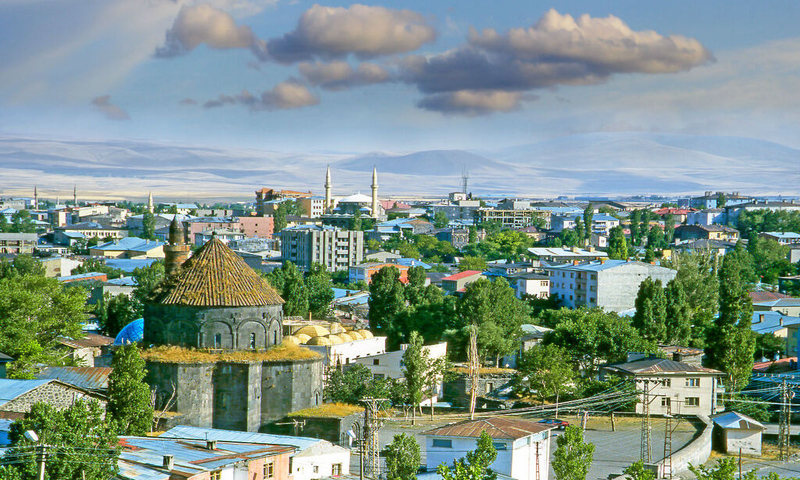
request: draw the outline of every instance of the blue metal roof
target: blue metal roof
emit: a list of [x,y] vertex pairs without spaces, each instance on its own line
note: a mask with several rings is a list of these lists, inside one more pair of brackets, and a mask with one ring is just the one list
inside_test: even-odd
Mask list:
[[106,283],[109,285],[126,286],[136,286],[136,279],[133,277],[120,277],[120,278],[108,280]]
[[203,439],[236,442],[242,442],[292,446],[298,449],[298,453],[315,445],[323,441],[319,439],[304,437],[258,433],[254,432],[246,432],[207,428],[179,425],[167,431],[157,438],[180,438]]
[[800,324],[800,317],[787,316],[775,311],[757,311],[752,314],[751,330],[757,333],[763,334],[766,333],[773,333],[787,326]]
[[4,379],[0,379],[0,406],[1,406],[32,390],[48,383],[53,380],[26,380]]
[[113,268],[119,269],[127,273],[131,273],[134,269],[148,266],[157,261],[156,259],[106,259],[105,264]]
[[164,245],[164,243],[162,242],[146,240],[138,237],[127,237],[93,247],[94,250],[113,251],[119,250],[132,251],[146,252]]
[[8,419],[4,419],[0,418],[0,446],[6,446],[10,444],[9,435],[10,427],[14,420]]
[[629,262],[625,260],[606,260],[604,263],[596,262],[580,265],[572,265],[568,264],[549,267],[553,269],[560,268],[571,270],[592,271],[600,271],[616,267],[621,266],[627,263],[636,263],[634,262]]
[[102,272],[87,272],[87,273],[71,275],[59,277],[58,278],[59,281],[72,281],[84,279],[90,279],[102,275],[107,275]]
[[401,258],[394,261],[399,265],[405,266],[412,267],[420,266],[427,270],[432,268],[431,266],[417,259],[409,258]]

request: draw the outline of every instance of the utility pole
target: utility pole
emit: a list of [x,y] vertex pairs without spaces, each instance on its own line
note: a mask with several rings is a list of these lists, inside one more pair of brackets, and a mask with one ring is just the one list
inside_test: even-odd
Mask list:
[[473,420],[476,407],[477,395],[477,385],[479,381],[479,361],[477,349],[477,327],[474,323],[470,330],[468,357],[469,364],[470,388],[470,420]]
[[366,457],[367,461],[365,467],[362,460],[362,469],[365,470],[364,474],[373,478],[377,478],[380,472],[379,445],[379,438],[378,434],[382,424],[379,413],[387,399],[367,397],[360,400],[365,406],[365,412],[363,434],[364,452],[362,455]]
[[37,450],[38,454],[37,456],[38,462],[38,480],[45,480],[46,452],[46,446],[42,444],[37,446]]
[[673,434],[672,421],[673,417],[671,413],[671,398],[668,397],[666,406],[667,410],[665,418],[665,436],[664,443],[663,466],[663,477],[671,480],[673,475],[672,462],[672,432]]
[[641,459],[646,463],[652,463],[651,431],[650,412],[649,380],[645,379],[643,382],[643,399],[642,404],[643,410],[642,414],[641,435]]
[[781,387],[781,405],[779,429],[779,458],[782,460],[787,460],[789,455],[791,412],[791,400],[790,393],[786,379],[784,377]]

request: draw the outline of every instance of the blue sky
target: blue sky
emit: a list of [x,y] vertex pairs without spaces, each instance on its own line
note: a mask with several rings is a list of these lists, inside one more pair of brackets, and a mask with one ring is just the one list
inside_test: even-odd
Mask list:
[[756,137],[800,148],[800,37],[797,32],[800,2],[698,1],[649,2],[633,1],[498,1],[395,1],[352,3],[263,0],[0,0],[0,134],[87,139],[129,139],[198,145],[323,152],[406,151],[445,148],[496,148],[577,133],[603,131],[648,131]]

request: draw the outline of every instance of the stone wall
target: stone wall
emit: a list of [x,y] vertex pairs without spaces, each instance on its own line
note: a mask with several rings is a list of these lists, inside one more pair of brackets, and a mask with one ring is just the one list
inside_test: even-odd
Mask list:
[[281,421],[282,425],[271,424],[264,429],[270,433],[286,435],[295,435],[295,430],[291,420],[296,420],[305,423],[298,433],[302,436],[316,438],[328,441],[335,444],[347,447],[350,447],[349,437],[346,432],[353,429],[354,424],[362,422],[363,417],[363,413],[357,413],[341,418],[301,417],[296,416],[289,418],[285,418]]
[[106,403],[105,399],[96,395],[90,395],[80,390],[61,383],[53,381],[27,392],[11,401],[4,404],[0,407],[1,411],[12,412],[25,413],[29,412],[32,405],[39,402],[43,402],[53,406],[58,410],[62,410],[68,408],[79,400],[97,400],[100,404],[101,408],[105,409]]
[[163,409],[175,389],[176,393],[170,410],[181,414],[180,421],[185,425],[247,431],[258,431],[262,425],[284,417],[290,412],[312,407],[322,403],[323,362],[321,358],[282,362],[218,363],[183,364],[159,362],[148,362],[147,383],[157,390],[157,410]]

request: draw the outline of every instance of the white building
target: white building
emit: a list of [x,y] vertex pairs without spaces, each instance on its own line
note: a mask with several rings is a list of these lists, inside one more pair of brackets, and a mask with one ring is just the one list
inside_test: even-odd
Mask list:
[[763,424],[748,416],[735,412],[728,412],[712,419],[716,428],[715,435],[716,447],[723,452],[731,454],[737,454],[740,450],[742,454],[761,456],[762,434],[765,428]]
[[635,307],[635,301],[641,282],[648,278],[659,279],[664,285],[675,277],[677,272],[671,269],[641,262],[620,260],[607,260],[585,264],[574,265],[570,264],[544,267],[551,279],[549,292],[556,296],[564,306],[571,308],[587,307],[592,308],[597,307],[608,311],[621,312]]
[[[373,377],[381,379],[387,378],[400,379],[404,378],[403,368],[404,369],[402,358],[409,344],[402,344],[400,350],[363,357],[355,359],[354,362],[366,366],[373,373]],[[447,342],[426,346],[423,348],[428,351],[429,358],[433,359],[444,358],[447,356]],[[424,398],[420,405],[426,406],[437,402],[442,393],[442,384],[440,381],[436,389],[436,394],[431,398]]]
[[[601,368],[601,381],[609,374],[634,378],[637,389],[643,392],[646,390],[651,414],[658,415],[670,414],[677,415],[701,415],[710,416],[725,408],[718,402],[717,395],[724,392],[719,380],[724,374],[716,370],[667,359],[651,357],[645,357],[627,363],[608,365]],[[642,392],[642,398],[636,405],[636,413],[642,414],[645,394]]]
[[517,298],[522,298],[526,295],[536,298],[547,299],[550,295],[550,277],[542,274],[531,272],[512,274],[506,278],[513,289],[514,287]]
[[707,209],[698,211],[688,212],[686,222],[687,225],[702,225],[707,226],[717,224],[722,224],[726,223],[726,215],[725,210],[721,209]]
[[551,263],[571,263],[576,261],[583,262],[604,259],[608,257],[606,252],[599,251],[590,246],[587,250],[576,247],[532,247],[528,249],[532,259],[533,266],[541,266],[542,262]]
[[288,445],[297,448],[291,457],[291,474],[294,480],[309,480],[334,475],[348,475],[350,464],[350,450],[333,444],[327,441],[313,438],[235,431],[187,426],[176,426],[163,434],[158,438],[183,438],[237,442]]
[[301,225],[284,229],[280,232],[282,257],[284,261],[290,261],[296,264],[301,270],[308,270],[313,263],[319,263],[325,266],[330,272],[348,269],[351,266],[363,263],[364,247],[364,232],[360,231],[342,230],[331,226]]
[[472,420],[468,420],[422,432],[426,439],[426,466],[429,471],[435,471],[439,464],[452,465],[453,461],[465,456],[467,452],[475,450],[479,436],[483,430],[492,437],[494,447],[497,451],[497,457],[490,467],[499,474],[506,475],[518,480],[548,480],[550,468],[550,426],[529,420],[507,416]]

